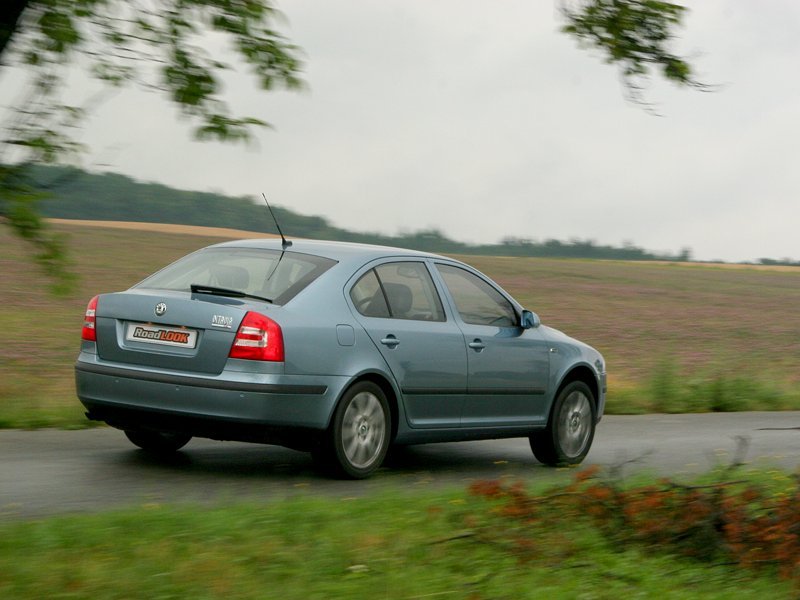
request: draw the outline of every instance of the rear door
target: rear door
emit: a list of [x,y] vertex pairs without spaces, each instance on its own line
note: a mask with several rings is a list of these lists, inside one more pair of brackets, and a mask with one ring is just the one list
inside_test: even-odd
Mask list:
[[467,379],[467,360],[463,335],[453,319],[448,319],[425,262],[408,260],[397,260],[381,263],[362,274],[348,292],[358,319],[386,361],[402,392],[409,424],[413,427],[455,427],[459,425]]

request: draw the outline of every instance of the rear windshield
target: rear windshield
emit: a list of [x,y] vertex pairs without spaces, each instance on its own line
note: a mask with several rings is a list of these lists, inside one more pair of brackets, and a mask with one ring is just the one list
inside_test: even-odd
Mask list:
[[191,254],[173,263],[134,286],[138,288],[190,291],[190,286],[194,284],[227,289],[267,298],[276,304],[285,304],[337,262],[330,259],[302,253],[248,248],[207,248]]

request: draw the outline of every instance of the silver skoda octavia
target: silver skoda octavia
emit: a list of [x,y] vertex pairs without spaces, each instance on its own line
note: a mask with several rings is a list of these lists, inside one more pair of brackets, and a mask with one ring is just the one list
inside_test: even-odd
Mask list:
[[394,248],[329,242],[258,239],[216,244],[188,255],[123,292],[104,294],[91,299],[85,314],[80,354],[75,367],[77,393],[90,418],[123,430],[132,443],[152,453],[170,453],[184,446],[193,436],[274,444],[312,452],[316,460],[340,476],[363,478],[377,470],[391,445],[527,436],[536,459],[548,465],[580,463],[587,455],[604,408],[606,381],[604,360],[596,350],[540,323],[536,314],[522,307],[493,281],[466,264],[442,256]]

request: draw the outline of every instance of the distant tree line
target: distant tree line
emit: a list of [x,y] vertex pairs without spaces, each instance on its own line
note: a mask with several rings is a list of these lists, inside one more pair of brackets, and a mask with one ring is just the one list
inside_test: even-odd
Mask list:
[[[214,193],[178,190],[159,184],[138,182],[126,176],[111,173],[94,174],[70,167],[31,165],[27,170],[29,186],[45,192],[39,206],[43,215],[55,218],[165,223],[232,228],[276,234],[276,229],[263,203],[247,197],[229,197]],[[627,243],[620,247],[600,245],[591,240],[574,239],[567,242],[551,239],[541,242],[530,239],[506,238],[501,243],[474,245],[452,240],[436,229],[426,230],[394,236],[350,231],[333,226],[323,217],[302,215],[276,205],[274,210],[284,232],[288,236],[389,245],[442,253],[540,257],[591,258],[597,259],[691,261],[691,250],[684,249],[675,254],[650,252]]]
[[800,261],[794,261],[789,258],[778,259],[762,258],[758,260],[758,264],[772,266],[800,266]]

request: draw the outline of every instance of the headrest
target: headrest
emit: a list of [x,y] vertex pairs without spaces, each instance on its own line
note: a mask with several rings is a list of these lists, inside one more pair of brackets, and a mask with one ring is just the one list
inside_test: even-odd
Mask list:
[[231,265],[215,265],[211,270],[213,285],[239,291],[243,291],[248,287],[249,281],[249,273],[245,268]]
[[384,283],[383,286],[386,293],[393,316],[401,318],[406,317],[412,306],[412,293],[410,289],[407,285],[399,283]]

